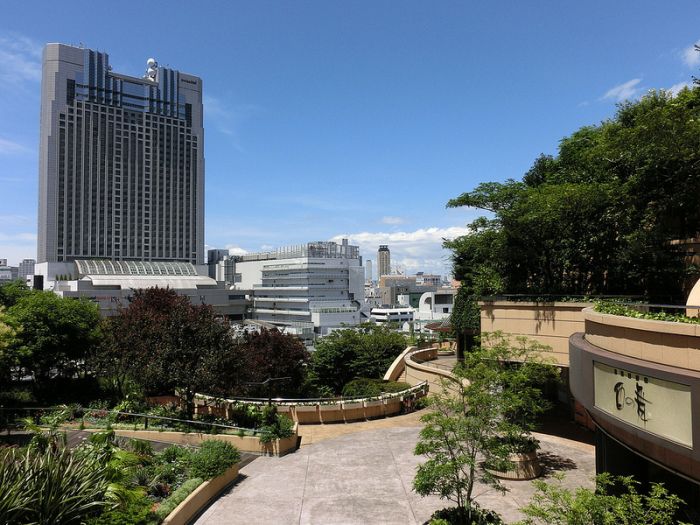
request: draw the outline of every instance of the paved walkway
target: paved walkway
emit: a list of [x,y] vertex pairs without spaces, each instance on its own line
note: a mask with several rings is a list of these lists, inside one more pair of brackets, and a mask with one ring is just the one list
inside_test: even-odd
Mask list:
[[[422,458],[412,455],[420,429],[417,423],[418,413],[389,419],[343,425],[325,425],[326,429],[301,426],[302,435],[311,442],[295,453],[279,458],[262,456],[241,469],[242,478],[195,522],[199,525],[248,524],[321,524],[325,525],[378,524],[421,524],[428,520],[433,511],[449,505],[435,497],[420,497],[411,490],[412,479]],[[570,487],[591,486],[594,467],[593,446],[544,434],[536,434],[542,445],[541,454],[548,476],[557,471],[566,473],[565,485]],[[476,490],[477,500],[485,507],[497,510],[509,522],[522,518],[518,509],[529,501],[534,491],[531,482],[504,482],[509,490],[505,495],[480,484]]]

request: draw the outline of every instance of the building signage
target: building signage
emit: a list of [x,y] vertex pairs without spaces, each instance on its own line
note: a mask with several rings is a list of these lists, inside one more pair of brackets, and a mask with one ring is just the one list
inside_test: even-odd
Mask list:
[[656,378],[628,369],[613,367],[594,361],[594,406],[606,413],[631,425],[686,446],[692,447],[692,428],[691,395],[690,386]]

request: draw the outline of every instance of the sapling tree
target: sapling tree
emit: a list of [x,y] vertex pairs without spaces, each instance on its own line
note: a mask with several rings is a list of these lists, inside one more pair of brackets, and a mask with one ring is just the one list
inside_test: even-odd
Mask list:
[[427,461],[418,467],[413,485],[416,492],[422,495],[435,494],[456,504],[465,520],[478,519],[481,512],[473,503],[473,494],[476,483],[481,482],[500,490],[505,489],[492,471],[504,471],[512,467],[509,457],[516,449],[512,436],[526,436],[532,427],[531,418],[542,410],[543,398],[535,381],[555,375],[555,371],[539,355],[545,348],[533,342],[519,340],[515,344],[501,334],[495,334],[485,339],[482,346],[466,354],[464,362],[454,368],[452,378],[443,380],[442,390],[430,398],[431,411],[420,419],[425,423],[414,453],[427,456]]

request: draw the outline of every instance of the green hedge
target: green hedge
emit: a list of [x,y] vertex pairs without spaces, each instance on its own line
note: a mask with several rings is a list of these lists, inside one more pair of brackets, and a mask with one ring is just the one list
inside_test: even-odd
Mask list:
[[689,317],[683,314],[672,314],[664,312],[644,312],[632,307],[620,304],[604,302],[599,302],[595,304],[594,311],[601,313],[650,320],[655,320],[671,322],[676,322],[692,324],[700,324],[700,318],[696,317]]
[[190,475],[197,478],[210,479],[218,476],[222,474],[230,467],[240,461],[240,453],[237,448],[227,442],[215,440],[205,440],[198,451],[192,454],[189,460]]
[[205,481],[201,478],[194,478],[188,480],[169,497],[163,501],[156,511],[156,514],[161,521],[167,517],[168,515],[198,487]]
[[346,384],[343,388],[342,394],[346,397],[376,397],[383,393],[394,393],[403,391],[409,389],[410,385],[404,382],[389,381],[385,381],[381,379],[365,378],[356,378]]

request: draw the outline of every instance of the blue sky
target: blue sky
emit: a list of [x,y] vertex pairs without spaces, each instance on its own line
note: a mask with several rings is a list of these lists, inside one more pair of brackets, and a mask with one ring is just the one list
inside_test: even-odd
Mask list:
[[163,1],[92,2],[5,2],[0,17],[0,257],[15,263],[36,253],[37,161],[41,48],[45,42],[79,43],[108,52],[115,71],[142,75],[147,57],[205,79],[206,243],[213,247],[230,247],[234,253],[346,236],[360,245],[364,257],[375,260],[378,243],[391,245],[392,261],[409,273],[422,270],[447,273],[449,264],[440,239],[462,234],[476,211],[444,209],[446,201],[482,182],[520,178],[540,153],[555,153],[559,139],[583,125],[595,124],[612,115],[619,100],[637,97],[650,88],[678,88],[700,73],[700,56],[688,51],[700,37],[700,1],[545,1],[515,2],[315,1],[197,2]]

